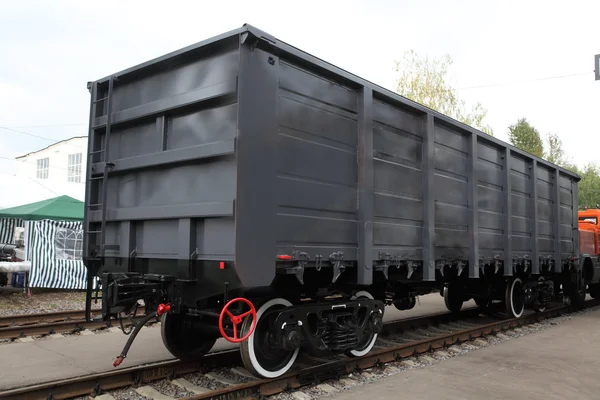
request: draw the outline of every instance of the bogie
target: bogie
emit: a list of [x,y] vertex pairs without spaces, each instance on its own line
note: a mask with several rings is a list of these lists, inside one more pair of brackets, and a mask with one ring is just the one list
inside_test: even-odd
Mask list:
[[[280,376],[290,370],[301,348],[312,354],[319,356],[344,353],[349,356],[362,356],[371,350],[383,325],[383,313],[384,303],[373,299],[371,294],[365,291],[356,293],[349,301],[333,301],[295,305],[282,298],[271,299],[260,306],[256,314],[257,321],[256,328],[246,341],[242,342],[240,348],[242,359],[246,368],[255,375],[265,378],[272,378]],[[250,322],[245,321],[242,330],[242,334],[248,331]]]
[[[557,273],[548,271],[543,275],[526,274],[521,268],[519,273],[513,276],[486,276],[476,279],[455,279],[446,283],[441,292],[448,310],[455,313],[460,311],[464,302],[473,299],[480,309],[486,310],[495,302],[503,302],[505,311],[510,318],[520,318],[527,308],[541,313],[549,306],[552,301],[562,299],[569,304],[581,304],[585,296],[585,281],[581,269],[572,264],[566,263],[563,272]],[[595,286],[589,290],[597,295],[599,291]]]

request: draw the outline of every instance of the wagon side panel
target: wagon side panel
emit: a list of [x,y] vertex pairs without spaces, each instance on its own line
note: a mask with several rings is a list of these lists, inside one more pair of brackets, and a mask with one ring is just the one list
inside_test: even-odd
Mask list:
[[373,259],[381,264],[387,259],[393,263],[423,260],[423,235],[424,207],[428,199],[424,196],[427,162],[427,147],[424,139],[426,129],[427,115],[401,103],[378,94],[373,99],[373,150],[372,154],[373,164]]
[[290,59],[279,58],[279,83],[277,95],[277,133],[274,139],[275,173],[275,225],[277,254],[293,254],[297,257],[309,257],[314,261],[319,257],[326,262],[333,253],[342,252],[345,260],[358,260],[358,167],[357,157],[359,120],[358,109],[361,95],[358,91],[301,66]]
[[507,160],[507,149],[481,137],[477,146],[477,162],[476,166],[478,178],[477,188],[478,194],[477,212],[478,218],[480,263],[492,265],[497,261],[502,261],[510,250],[506,248],[509,211],[505,197],[507,188],[506,176]]
[[470,135],[449,124],[436,123],[434,131],[434,180],[435,192],[434,196],[435,204],[435,232],[436,236],[435,245],[436,258],[447,260],[467,260],[470,243],[468,239],[469,219],[469,186],[473,183],[469,181],[470,167],[469,163]]

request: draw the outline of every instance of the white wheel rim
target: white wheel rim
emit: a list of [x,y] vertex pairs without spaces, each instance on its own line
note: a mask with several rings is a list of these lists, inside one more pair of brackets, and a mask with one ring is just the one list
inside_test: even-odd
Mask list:
[[[297,357],[299,352],[299,348],[297,348],[288,363],[282,368],[276,371],[268,371],[261,366],[257,359],[254,348],[254,338],[256,330],[248,337],[248,355],[252,365],[256,372],[266,378],[274,378],[282,375],[290,369]],[[257,312],[256,317],[256,324],[258,324],[262,315],[271,307],[275,305],[282,305],[288,307],[293,305],[288,301],[281,298],[276,298],[268,301],[261,306]]]
[[514,292],[515,284],[518,282],[523,282],[519,279],[521,278],[515,278],[511,284],[510,297],[510,302],[511,310],[516,319],[517,318],[518,318],[523,314],[524,310],[524,305],[523,307],[519,313],[516,312],[514,302]]
[[[378,335],[376,334],[375,333],[371,341],[368,346],[364,349],[359,351],[357,350],[351,350],[350,352],[353,356],[358,357],[360,357],[370,352],[374,345],[376,341]],[[360,291],[350,298],[353,300],[357,299],[361,297],[364,297],[372,300],[374,298],[369,292],[365,291]]]

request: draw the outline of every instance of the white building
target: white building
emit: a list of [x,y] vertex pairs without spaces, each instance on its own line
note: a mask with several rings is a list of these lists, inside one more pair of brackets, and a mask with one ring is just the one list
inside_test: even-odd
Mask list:
[[23,183],[34,183],[37,188],[27,203],[54,197],[58,195],[67,195],[83,201],[85,196],[85,184],[87,160],[87,136],[75,137],[58,142],[40,150],[17,157],[17,177]]

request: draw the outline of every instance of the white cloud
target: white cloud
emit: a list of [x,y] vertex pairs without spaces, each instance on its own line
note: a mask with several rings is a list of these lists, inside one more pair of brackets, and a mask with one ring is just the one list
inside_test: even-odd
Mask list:
[[[44,124],[78,123],[84,126],[73,128],[36,129],[33,133],[59,140],[86,132],[90,100],[85,83],[249,22],[291,44],[387,88],[394,87],[393,62],[409,49],[436,57],[448,52],[454,59],[455,84],[459,87],[537,78],[592,70],[594,52],[599,53],[596,16],[600,14],[600,2],[572,1],[567,3],[513,0],[496,3],[471,0],[454,2],[436,1],[305,1],[298,3],[238,1],[234,2],[172,1],[167,8],[162,1],[126,1],[81,2],[73,1],[4,2],[0,7],[0,46],[3,50],[3,60],[0,64],[0,107],[0,125],[18,126]],[[600,108],[600,82],[594,82],[591,76],[460,91],[469,102],[481,101],[489,111],[489,121],[499,137],[506,140],[506,127],[524,115],[543,133],[554,132],[560,135],[570,156],[580,164],[595,159],[593,142],[598,133],[596,113]],[[0,130],[0,156],[11,156],[46,146],[50,142]],[[0,169],[11,163],[0,160]]]

